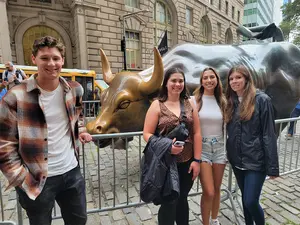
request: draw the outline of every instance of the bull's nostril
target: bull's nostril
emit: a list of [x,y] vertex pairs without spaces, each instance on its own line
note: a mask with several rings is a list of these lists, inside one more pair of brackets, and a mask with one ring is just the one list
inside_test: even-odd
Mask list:
[[96,132],[99,133],[101,133],[102,129],[102,126],[97,126],[96,128]]

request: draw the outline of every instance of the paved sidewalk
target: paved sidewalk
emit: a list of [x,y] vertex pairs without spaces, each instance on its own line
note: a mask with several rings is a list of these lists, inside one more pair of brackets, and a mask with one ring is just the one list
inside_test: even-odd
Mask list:
[[[99,156],[93,143],[85,145],[85,152],[86,168],[85,166],[87,190],[88,209],[99,208],[99,192],[100,194],[101,208],[121,204],[127,202],[127,179],[128,181],[128,201],[132,203],[139,202],[139,161],[140,155],[138,147],[139,143],[138,138],[135,138],[133,142],[130,142],[128,152],[128,162],[126,162],[126,151],[117,149],[113,152],[110,147],[99,150]],[[261,202],[265,211],[267,220],[265,221],[270,225],[277,225],[300,224],[300,172],[296,172],[277,179],[266,181],[261,198]],[[115,210],[107,212],[95,213],[89,215],[87,225],[108,225],[112,224],[119,225],[139,225],[137,224],[152,225],[157,224],[157,219],[158,207],[151,204],[141,206]],[[281,171],[288,171],[298,167],[299,145],[299,138],[297,135],[294,140],[286,141],[283,136],[279,141],[281,146],[280,159]],[[4,214],[5,220],[17,221],[16,216],[16,202],[14,189],[4,193],[4,187],[2,188],[4,203]],[[200,195],[189,197],[190,213],[190,225],[201,225],[200,205]],[[221,203],[220,215],[219,219],[222,225],[230,225],[235,224],[235,217],[229,200]],[[228,168],[224,176],[222,188],[226,188],[228,180]],[[60,225],[64,224],[60,218],[53,221],[53,225]],[[241,211],[236,200],[235,205],[240,215]],[[0,179],[2,186],[4,181],[3,175],[0,173]],[[195,182],[192,193],[197,190],[197,184]],[[98,156],[100,161],[99,169],[100,175],[98,172]],[[24,224],[29,224],[28,219],[24,219]],[[128,174],[126,171],[126,163],[128,163]],[[114,203],[114,192],[117,194]],[[290,150],[294,144],[294,151]],[[115,164],[116,171],[112,170]],[[142,141],[142,146],[146,145]],[[99,180],[101,184],[99,190]],[[57,212],[59,215],[59,210],[57,207]]]

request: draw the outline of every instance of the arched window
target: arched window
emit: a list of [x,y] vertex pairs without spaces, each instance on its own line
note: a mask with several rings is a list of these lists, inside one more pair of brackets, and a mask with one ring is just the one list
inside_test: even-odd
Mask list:
[[154,22],[154,46],[158,46],[166,30],[168,31],[168,47],[170,48],[172,44],[172,38],[171,40],[172,34],[172,26],[171,22],[172,20],[170,10],[166,4],[160,1],[156,1],[154,7],[154,16],[153,14]]
[[226,31],[225,36],[225,43],[228,44],[232,44],[233,42],[233,36],[232,32],[230,28],[229,27]]
[[202,18],[200,22],[200,39],[201,43],[212,43],[212,30],[209,18],[206,16],[202,17]]
[[[43,26],[39,25],[37,26],[35,26],[31,27],[24,33],[22,41],[23,46],[24,62],[25,65],[33,65],[31,58],[32,52],[32,46],[35,40],[44,36],[49,35],[58,39],[62,42],[63,42],[63,40],[59,33],[55,30],[47,26]],[[63,65],[67,65],[66,62],[66,58],[65,60],[65,64]]]

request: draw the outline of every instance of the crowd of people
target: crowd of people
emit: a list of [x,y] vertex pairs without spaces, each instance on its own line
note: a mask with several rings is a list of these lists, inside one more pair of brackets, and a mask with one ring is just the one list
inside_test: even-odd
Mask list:
[[[173,183],[178,185],[179,196],[170,198],[161,198],[158,219],[159,225],[189,225],[189,208],[187,198],[195,180],[199,175],[203,192],[201,199],[201,217],[204,225],[219,225],[218,216],[220,204],[220,192],[225,166],[229,160],[241,191],[245,223],[247,225],[265,225],[264,213],[259,202],[260,195],[266,176],[273,179],[279,176],[279,170],[273,107],[269,97],[263,92],[256,90],[249,70],[242,66],[231,68],[227,76],[227,86],[224,92],[219,74],[214,68],[205,68],[200,75],[200,84],[191,97],[186,86],[184,71],[179,68],[172,68],[165,71],[163,83],[157,99],[152,102],[145,119],[143,134],[145,141],[149,143],[157,142],[166,143],[165,160],[174,160],[176,175],[168,178],[177,180]],[[2,74],[2,89],[9,89],[0,102],[0,169],[9,181],[9,187],[14,187],[18,193],[20,204],[26,211],[31,225],[50,225],[52,220],[51,215],[55,200],[59,204],[65,224],[84,225],[87,221],[85,187],[85,182],[80,171],[78,160],[79,150],[78,142],[86,143],[92,141],[92,136],[86,132],[83,121],[82,108],[83,87],[75,81],[68,81],[58,75],[64,63],[65,47],[53,37],[45,36],[35,41],[32,50],[32,60],[39,70],[28,79],[23,71],[18,71],[10,61],[6,65],[7,71]]]

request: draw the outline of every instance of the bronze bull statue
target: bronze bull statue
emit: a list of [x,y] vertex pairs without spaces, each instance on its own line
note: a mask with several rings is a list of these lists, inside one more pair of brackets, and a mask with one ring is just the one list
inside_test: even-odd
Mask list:
[[[121,132],[140,131],[143,129],[144,119],[148,108],[159,90],[163,80],[163,74],[165,70],[171,67],[179,67],[183,69],[186,77],[187,86],[191,94],[199,84],[199,79],[201,71],[207,67],[213,67],[218,71],[224,84],[229,69],[237,65],[244,65],[251,71],[256,87],[262,90],[271,97],[276,113],[276,119],[283,118],[288,118],[300,97],[300,50],[293,44],[281,42],[276,42],[265,44],[227,45],[208,45],[190,44],[190,43],[178,45],[166,54],[162,59],[156,49],[154,51],[154,66],[139,73],[136,73],[127,71],[116,74],[112,74],[108,60],[103,51],[101,49],[101,55],[103,78],[110,86],[101,94],[101,110],[97,118],[87,124],[87,130],[92,134],[117,133]],[[100,143],[100,146],[105,146],[109,143]]]

